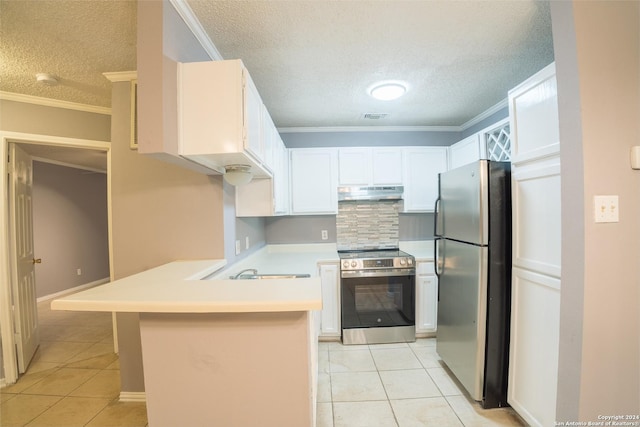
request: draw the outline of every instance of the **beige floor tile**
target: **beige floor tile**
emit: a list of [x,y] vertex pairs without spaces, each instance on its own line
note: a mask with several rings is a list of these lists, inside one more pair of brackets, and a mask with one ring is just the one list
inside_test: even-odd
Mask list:
[[443,368],[428,368],[427,371],[440,390],[443,396],[459,395],[463,394],[463,387],[455,380],[451,377],[447,370]]
[[436,338],[419,338],[421,339],[417,339],[414,343],[409,343],[410,348],[431,347],[435,347],[436,345]]
[[376,367],[374,361],[368,348],[356,351],[331,351],[329,354],[330,372],[357,372],[376,371]]
[[434,398],[391,400],[391,406],[398,422],[399,427],[462,427],[463,425],[457,417],[455,413],[444,397],[436,397]]
[[23,426],[44,412],[58,402],[62,398],[55,396],[39,396],[17,395],[11,399],[2,403],[0,407],[0,425],[4,427],[17,426]]
[[66,363],[73,363],[104,355],[110,355],[114,354],[112,345],[97,342],[92,344],[87,348],[79,352],[68,359]]
[[404,348],[376,349],[371,350],[376,366],[379,371],[392,370],[415,369],[422,368],[422,366],[412,350],[408,347]]
[[334,403],[333,407],[335,427],[390,427],[399,426],[396,422],[392,411],[389,402],[385,401],[349,402],[342,402]]
[[21,393],[28,388],[39,382],[48,376],[53,374],[59,370],[59,368],[52,368],[40,371],[33,373],[30,372],[29,368],[26,374],[20,377],[16,383],[5,387],[2,390],[3,393]]
[[346,373],[331,373],[331,389],[333,402],[349,402],[373,400],[387,400],[387,396],[379,376],[377,372],[350,372]]
[[[65,367],[72,368],[79,368],[102,369],[106,369],[118,360],[118,355],[114,353],[104,354],[92,357],[65,364]],[[76,360],[76,357],[72,358]],[[115,369],[119,369],[119,367]]]
[[147,425],[147,416],[145,403],[122,402],[113,401],[105,408],[85,426],[89,427],[143,427]]
[[424,368],[437,368],[442,367],[441,360],[439,356],[436,352],[434,347],[426,346],[421,347],[416,347],[412,349],[414,353]]
[[118,398],[120,391],[120,375],[118,371],[112,370],[102,370],[71,392],[69,395],[79,397],[99,397],[113,399]]
[[329,401],[329,403],[317,403],[316,426],[314,427],[334,427],[333,420],[333,414],[332,405]]
[[105,368],[106,369],[112,369],[119,370],[120,368],[120,366],[119,359],[116,359],[116,360]]
[[317,402],[331,402],[331,389],[330,374],[321,372],[318,377],[318,381]]
[[440,392],[438,388],[424,369],[419,369],[415,370],[405,370],[381,371],[380,376],[389,399],[423,398],[426,397],[437,397],[441,396]]
[[[3,403],[8,400],[16,396],[18,396],[18,394],[4,392],[4,390],[0,390],[0,403]],[[0,424],[1,426],[1,422]]]
[[42,342],[34,357],[34,361],[65,363],[74,356],[90,348],[94,344],[90,343],[43,341]]
[[28,394],[50,395],[63,396],[67,395],[101,371],[92,369],[60,368],[60,369],[44,378],[30,387],[24,390],[23,393]]
[[388,343],[386,344],[373,344],[369,345],[369,349],[372,350],[388,349],[403,348],[409,348],[409,343]]
[[77,427],[84,426],[90,421],[108,405],[110,401],[109,399],[103,399],[76,397],[65,397],[32,421],[26,426],[31,427]]
[[486,410],[481,408],[479,403],[470,401],[466,396],[448,396],[447,400],[454,411],[466,427],[491,427],[514,426],[525,426],[511,408],[499,408]]
[[320,350],[318,356],[318,368],[319,372],[324,372],[329,373],[330,371],[329,353],[328,351],[324,351]]
[[344,345],[338,341],[332,341],[325,343],[330,352],[337,351],[355,351],[364,350],[368,349],[368,345]]

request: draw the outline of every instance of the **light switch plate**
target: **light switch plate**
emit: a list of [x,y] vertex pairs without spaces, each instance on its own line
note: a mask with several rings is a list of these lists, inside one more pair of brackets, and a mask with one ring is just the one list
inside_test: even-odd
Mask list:
[[604,223],[619,222],[619,197],[616,195],[596,195],[594,198],[594,219],[596,223]]

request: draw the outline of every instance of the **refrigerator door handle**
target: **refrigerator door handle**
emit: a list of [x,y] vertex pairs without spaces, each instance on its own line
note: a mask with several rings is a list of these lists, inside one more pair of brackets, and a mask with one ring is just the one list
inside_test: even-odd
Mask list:
[[440,295],[440,261],[438,247],[438,243],[441,239],[436,237],[434,241],[434,256],[435,264],[434,269],[437,279],[437,300],[439,303],[440,299],[439,297]]
[[441,233],[440,235],[439,233],[439,229],[438,224],[439,226],[438,218],[440,203],[441,197],[440,199],[440,195],[436,200],[434,206],[434,236],[437,237],[442,237]]

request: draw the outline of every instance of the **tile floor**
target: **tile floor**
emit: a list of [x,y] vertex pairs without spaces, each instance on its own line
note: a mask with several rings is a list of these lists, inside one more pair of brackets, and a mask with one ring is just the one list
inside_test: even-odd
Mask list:
[[146,408],[145,403],[122,403],[118,401],[120,389],[120,378],[118,358],[113,352],[112,319],[109,313],[70,312],[50,311],[49,300],[38,304],[41,343],[25,375],[19,378],[17,383],[0,390],[0,427],[19,426],[42,427],[46,426],[143,427],[147,425]]
[[[318,421],[316,427],[329,427],[490,426],[525,426],[510,408],[483,410],[463,394],[459,385],[449,375],[435,353],[435,339],[421,339],[414,343],[361,346],[344,346],[339,343],[319,343]],[[15,384],[0,390],[0,426],[39,426],[139,427],[148,426],[145,403],[118,403],[120,387],[118,358],[114,353],[110,314],[50,311],[48,301],[38,304],[41,333],[41,344],[26,374]]]
[[443,366],[435,350],[435,339],[420,339],[414,343],[359,346],[344,346],[339,343],[319,343],[318,419],[317,427],[391,427],[436,426],[441,427],[466,426],[521,426],[525,425],[511,408],[484,410],[465,396],[460,385],[454,380]]

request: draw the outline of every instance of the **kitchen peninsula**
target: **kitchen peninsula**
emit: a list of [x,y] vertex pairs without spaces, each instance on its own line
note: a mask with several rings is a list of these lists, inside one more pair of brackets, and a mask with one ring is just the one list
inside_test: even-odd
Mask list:
[[312,426],[315,422],[315,398],[317,379],[317,338],[313,312],[322,309],[320,280],[315,271],[311,278],[254,280],[211,279],[212,275],[222,270],[227,263],[223,260],[176,261],[174,262],[100,286],[52,301],[52,310],[127,312],[139,312],[148,419],[151,426],[201,425],[250,426]]

